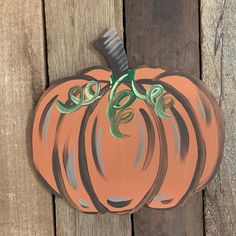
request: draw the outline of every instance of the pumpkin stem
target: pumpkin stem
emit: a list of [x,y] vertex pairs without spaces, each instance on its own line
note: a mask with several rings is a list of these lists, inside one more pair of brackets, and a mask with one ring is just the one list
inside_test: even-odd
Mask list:
[[110,27],[105,33],[101,35],[99,39],[94,42],[94,45],[96,49],[100,51],[100,52],[106,60],[110,67],[112,71],[113,76],[111,78],[111,83],[113,83],[117,80],[122,76],[129,73],[129,69],[127,56],[122,42],[118,35],[115,27]]

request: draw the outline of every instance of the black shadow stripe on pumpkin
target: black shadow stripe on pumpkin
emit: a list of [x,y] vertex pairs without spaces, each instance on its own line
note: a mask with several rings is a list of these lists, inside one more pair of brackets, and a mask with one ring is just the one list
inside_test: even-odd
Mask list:
[[130,205],[130,204],[132,200],[123,198],[111,197],[109,199],[108,197],[107,203],[111,206],[115,208],[122,208],[127,206]]
[[[69,153],[68,148],[69,140],[67,140],[64,145],[63,150],[62,158],[63,160],[63,164],[64,170],[66,174],[68,182],[72,188],[76,189],[78,185],[76,177],[75,169],[74,164],[74,153]],[[60,114],[60,117],[59,117],[57,126],[56,131],[55,142],[54,147],[58,145],[58,141],[60,134],[61,127],[63,122],[66,115],[67,114]],[[71,102],[72,101],[67,100],[65,104],[70,104]],[[57,152],[57,158],[58,156],[58,150]],[[77,95],[78,93],[78,92],[74,94]],[[58,184],[61,186],[61,185],[59,182]],[[64,186],[64,182],[63,182],[63,186]],[[67,196],[68,198],[70,197],[68,196]],[[70,202],[72,201],[71,199]],[[63,178],[62,180],[63,181]]]
[[[76,209],[80,211],[81,210],[73,201],[70,197],[68,193],[67,192],[61,172],[59,158],[58,149],[57,145],[54,145],[53,156],[53,161],[52,159],[53,167],[53,172],[56,183],[58,188],[64,199],[66,199],[71,206]],[[83,210],[83,212],[87,213],[91,213],[89,212],[87,212]],[[82,204],[81,206],[83,207]]]
[[63,156],[63,162],[64,168],[67,178],[68,181],[72,188],[77,189],[78,185],[77,180],[75,167],[74,162],[75,152],[74,154],[74,149],[68,150],[68,148],[69,140],[67,140],[64,146],[63,151],[62,158]]
[[208,103],[202,94],[198,92],[197,101],[199,105],[198,105],[202,116],[206,123],[206,126],[209,126],[210,125],[212,121],[212,117],[210,108]]
[[147,151],[147,152],[145,160],[143,165],[142,170],[146,170],[149,166],[153,157],[154,150],[154,146],[156,142],[155,140],[155,136],[154,129],[152,122],[149,116],[145,110],[143,109],[139,109],[140,112],[142,116],[146,126],[146,128],[148,135],[148,139],[147,144],[148,142]]
[[174,199],[168,199],[166,200],[161,200],[162,205],[163,204],[167,204],[171,203]]
[[55,95],[48,103],[45,107],[42,113],[39,123],[39,132],[41,142],[42,140],[43,139],[45,143],[46,143],[48,131],[50,115],[50,111],[51,111],[50,109],[52,106],[54,102],[58,96],[59,95]]
[[180,147],[180,159],[184,161],[188,152],[189,146],[189,135],[187,127],[184,120],[178,111],[173,107],[170,108],[176,120],[178,126],[180,137],[181,142]]
[[[108,211],[108,210],[99,200],[97,196],[93,187],[88,168],[86,151],[85,144],[85,134],[86,128],[88,121],[89,118],[96,107],[99,101],[100,100],[97,100],[87,107],[81,123],[81,128],[80,130],[78,142],[79,152],[78,157],[79,155],[79,168],[81,176],[81,180],[95,207],[100,213],[104,213]],[[106,93],[109,89],[109,85],[105,86],[102,90],[102,92]]]
[[56,132],[56,138],[54,143],[54,147],[52,155],[52,163],[54,178],[57,185],[57,187],[59,191],[62,195],[64,199],[65,199],[69,202],[71,206],[78,210],[80,210],[76,204],[72,200],[67,192],[62,175],[61,170],[58,151],[58,141],[60,133],[61,126],[64,118],[66,116],[63,114],[61,114],[58,121]]
[[[218,107],[218,103],[217,105],[216,102],[215,98],[208,96],[204,93],[208,98],[212,104],[211,104],[214,111],[214,113],[218,126],[219,130],[218,141],[218,153],[217,162],[215,165],[214,169],[206,181],[202,184],[196,187],[195,192],[197,192],[204,188],[215,176],[216,175],[220,165],[223,157],[224,145],[224,140],[225,136],[224,125],[223,116]],[[203,94],[198,93],[199,96],[203,105],[203,107],[205,112],[206,120],[206,126],[209,126],[213,118],[212,113],[211,115],[209,104],[210,104],[203,95]],[[217,111],[218,108],[218,113]]]
[[[101,157],[101,152],[100,148],[101,144],[101,133],[102,131],[100,127],[99,126],[99,130],[97,131],[97,117],[96,117],[93,124],[92,132],[92,136],[91,140],[92,148],[93,159],[97,170],[101,177],[105,178],[103,169],[103,165]],[[96,130],[98,133],[96,138]]]
[[62,121],[64,117],[64,114],[61,114],[59,117],[57,125],[55,138],[54,141],[54,145],[52,155],[52,165],[53,173],[56,184],[59,191],[63,196],[64,198],[64,191],[61,183],[62,179],[61,173],[60,166],[58,158],[59,158],[58,153],[58,148],[57,144],[58,136],[58,130],[60,129]]
[[139,142],[137,151],[135,159],[133,163],[134,163],[134,165],[140,164],[139,163],[142,159],[143,155],[144,157],[145,141],[145,130],[142,124],[139,123],[138,127],[139,133]]
[[58,149],[57,145],[54,145],[54,147],[52,155],[52,163],[54,178],[58,189],[61,194],[63,194],[63,197],[65,197],[64,195],[65,189],[64,191],[61,183],[63,181],[61,175],[60,166],[58,158]]
[[[178,126],[174,121],[174,119],[169,119],[169,120],[171,127],[173,138],[174,136],[175,147],[173,147],[175,151],[175,155],[181,158],[180,155],[181,145],[180,134]],[[173,112],[172,114],[168,113],[173,116]]]

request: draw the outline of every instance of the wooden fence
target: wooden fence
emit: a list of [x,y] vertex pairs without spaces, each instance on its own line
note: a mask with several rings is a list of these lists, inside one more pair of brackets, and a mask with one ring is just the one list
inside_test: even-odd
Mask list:
[[[0,193],[0,235],[36,235],[43,236],[52,235],[71,236],[75,235],[128,236],[132,235],[141,236],[163,235],[176,236],[182,235],[193,236],[207,235],[218,236],[231,236],[236,235],[236,96],[236,0],[65,0],[0,0]],[[35,106],[44,89],[53,81],[64,76],[72,75],[82,69],[95,65],[105,65],[103,59],[88,45],[102,32],[110,26],[115,26],[123,39],[131,66],[144,64],[162,67],[169,70],[178,70],[189,73],[197,79],[202,79],[218,99],[225,118],[226,128],[226,139],[224,157],[219,173],[205,191],[192,197],[185,207],[166,211],[145,208],[132,215],[121,216],[109,214],[96,216],[79,213],[68,206],[64,201],[49,194],[34,174],[31,159],[31,129]]]

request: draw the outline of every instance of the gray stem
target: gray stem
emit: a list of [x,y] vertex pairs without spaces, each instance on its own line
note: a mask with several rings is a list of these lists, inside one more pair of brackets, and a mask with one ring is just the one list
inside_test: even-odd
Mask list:
[[128,73],[128,68],[129,70],[127,56],[122,42],[118,35],[115,27],[110,27],[99,39],[94,42],[94,44],[95,48],[99,50],[102,55],[103,55],[110,67],[115,78],[117,79],[123,75],[123,74]]

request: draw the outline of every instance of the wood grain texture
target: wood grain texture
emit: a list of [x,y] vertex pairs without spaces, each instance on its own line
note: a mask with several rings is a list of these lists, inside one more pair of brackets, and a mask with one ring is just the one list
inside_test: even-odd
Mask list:
[[227,235],[236,235],[236,154],[236,127],[235,123],[236,113],[235,109],[236,105],[236,48],[235,40],[236,36],[236,2],[233,0],[224,1],[218,0],[201,0],[201,19],[202,41],[202,76],[204,81],[218,99],[221,108],[225,119],[225,129],[226,135],[224,155],[220,171],[211,184],[206,188],[204,196],[205,214],[205,227],[206,235],[212,235],[216,236]]
[[[127,49],[130,65],[132,66],[145,64],[149,66],[157,66],[169,70],[176,70],[188,73],[198,79],[200,78],[199,47],[199,19],[198,15],[199,11],[198,1],[192,0],[178,0],[174,1],[168,0],[164,1],[160,0],[152,0],[148,1],[136,0],[125,0],[126,34]],[[145,208],[134,214],[134,232],[136,236],[147,235],[171,235],[180,236],[184,235],[197,236],[203,235],[202,202],[201,192],[190,199],[184,207],[165,211]]]
[[[92,66],[105,64],[104,60],[99,53],[95,51],[90,43],[94,41],[99,35],[109,27],[115,25],[121,37],[123,33],[122,10],[122,0],[103,0],[99,1],[85,0],[75,1],[77,0],[66,1],[58,0],[45,1],[47,40],[49,78],[51,82],[59,78],[74,74],[81,70]],[[130,216],[120,216],[107,214],[105,215],[88,215],[77,212],[66,204],[62,199],[56,199],[56,231],[57,235],[95,235],[100,236],[121,235],[126,236],[131,235],[131,223]]]
[[44,37],[43,30],[42,6],[40,1],[32,0],[13,0],[9,1],[0,1],[0,68],[0,97],[1,101],[0,106],[1,113],[0,118],[0,205],[0,235],[53,235],[53,221],[52,196],[40,185],[40,181],[36,178],[31,160],[31,129],[34,112],[34,106],[45,87]]

